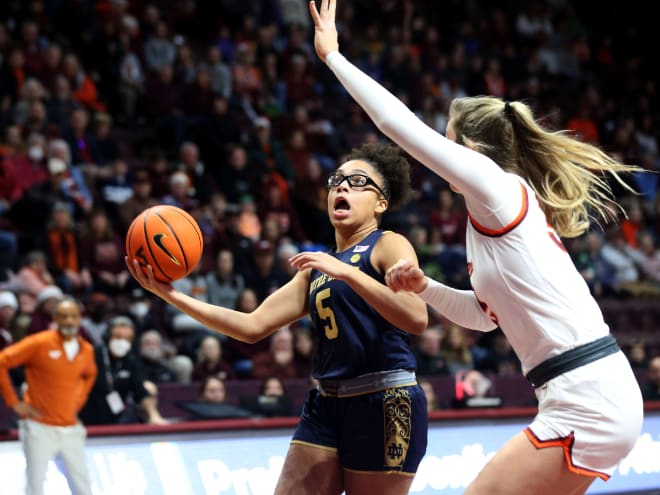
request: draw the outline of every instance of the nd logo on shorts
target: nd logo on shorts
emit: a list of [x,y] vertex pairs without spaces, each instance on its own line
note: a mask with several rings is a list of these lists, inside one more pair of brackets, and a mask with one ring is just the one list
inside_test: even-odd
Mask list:
[[405,460],[407,456],[411,435],[411,420],[412,404],[411,397],[407,389],[402,388],[386,389],[383,401],[383,406],[385,433],[385,452],[384,465],[391,469],[402,469]]

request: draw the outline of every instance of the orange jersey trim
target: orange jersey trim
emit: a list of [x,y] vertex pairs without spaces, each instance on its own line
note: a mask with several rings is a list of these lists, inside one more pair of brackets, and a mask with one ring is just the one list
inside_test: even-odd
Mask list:
[[550,447],[561,447],[564,452],[564,457],[569,470],[579,475],[594,477],[598,477],[606,481],[611,477],[608,474],[575,465],[572,459],[572,448],[575,440],[573,432],[567,437],[545,440],[540,440],[528,426],[524,431],[527,437],[534,446],[538,449]]
[[521,182],[521,187],[523,195],[523,200],[521,208],[516,218],[511,222],[505,226],[499,229],[490,229],[481,225],[468,213],[470,221],[474,228],[480,233],[486,236],[493,237],[499,237],[511,231],[521,223],[527,214],[529,207],[529,200],[527,190]]

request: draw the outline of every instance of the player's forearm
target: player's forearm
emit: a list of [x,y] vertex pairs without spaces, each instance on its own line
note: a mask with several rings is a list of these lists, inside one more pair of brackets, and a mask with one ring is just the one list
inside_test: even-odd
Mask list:
[[428,313],[424,301],[414,294],[406,292],[395,293],[388,287],[365,273],[355,269],[345,281],[368,303],[384,318],[395,326],[409,333],[417,335],[421,334],[428,326]]
[[428,287],[418,295],[432,308],[440,314],[457,324],[466,328],[481,331],[491,331],[498,327],[484,312],[481,308],[474,292],[467,290],[460,290],[452,288],[427,277]]

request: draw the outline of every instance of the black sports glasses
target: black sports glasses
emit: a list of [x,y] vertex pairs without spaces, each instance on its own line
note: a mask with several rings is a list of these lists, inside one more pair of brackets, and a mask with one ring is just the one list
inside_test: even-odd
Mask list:
[[363,188],[371,184],[374,187],[388,200],[389,196],[373,179],[363,174],[356,174],[346,175],[335,173],[329,176],[327,180],[328,188],[337,188],[345,179],[351,188]]

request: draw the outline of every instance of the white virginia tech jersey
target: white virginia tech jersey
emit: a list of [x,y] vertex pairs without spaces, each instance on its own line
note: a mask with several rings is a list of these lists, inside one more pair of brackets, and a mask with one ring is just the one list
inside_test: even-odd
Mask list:
[[575,268],[570,257],[553,228],[549,225],[532,189],[522,183],[523,205],[517,218],[503,229],[491,230],[481,226],[470,217],[466,235],[468,267],[471,283],[484,311],[502,329],[521,361],[524,374],[549,357],[608,334],[609,329],[585,281]]
[[[384,134],[403,148],[414,158],[444,179],[464,196],[471,220],[467,232],[467,250],[472,285],[483,310],[499,324],[520,359],[525,373],[544,360],[576,346],[608,334],[609,330],[584,280],[573,264],[556,234],[548,225],[534,193],[527,185],[522,186],[523,206],[518,213],[520,178],[504,171],[487,156],[447,139],[422,121],[397,98],[335,51],[326,56],[327,65]],[[491,330],[477,306],[472,291],[456,291],[436,281],[422,297],[449,319],[468,328]],[[505,225],[497,230],[479,227],[479,219],[482,225]]]

